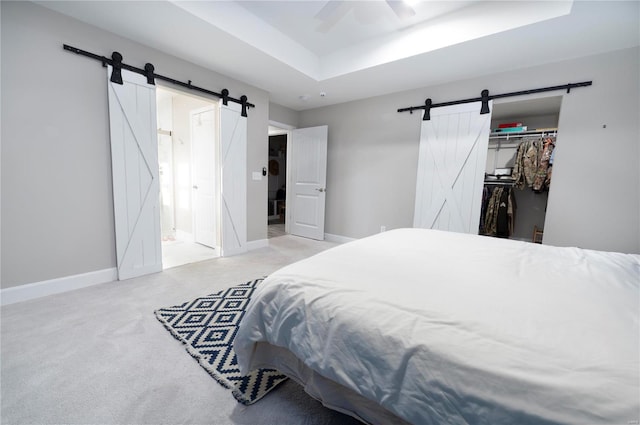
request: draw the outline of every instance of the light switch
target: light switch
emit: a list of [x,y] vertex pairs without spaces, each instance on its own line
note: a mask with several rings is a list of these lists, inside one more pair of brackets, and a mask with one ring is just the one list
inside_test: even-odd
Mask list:
[[253,180],[258,181],[262,180],[262,173],[258,171],[259,172],[252,172],[252,178]]

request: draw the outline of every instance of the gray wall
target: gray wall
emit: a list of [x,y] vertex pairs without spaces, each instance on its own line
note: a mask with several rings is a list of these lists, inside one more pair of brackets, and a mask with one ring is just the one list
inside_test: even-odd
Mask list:
[[575,89],[564,96],[560,113],[554,172],[545,225],[544,244],[640,253],[639,80],[640,49],[634,48],[599,55],[394,94],[301,112],[299,125],[303,127],[327,124],[329,128],[326,225],[326,233],[357,238],[379,232],[381,224],[389,228],[412,227],[421,114],[397,113],[398,108],[422,104],[427,97],[439,102],[477,96],[485,87],[495,94],[593,79],[593,87]]
[[271,103],[269,105],[269,120],[274,121],[281,124],[285,124],[293,127],[297,127],[299,120],[300,112],[292,110],[279,104]]
[[261,170],[266,164],[268,140],[267,135],[269,106],[267,93],[261,90],[64,16],[32,3],[1,1],[1,74],[2,144],[1,165],[2,221],[1,226],[2,264],[1,287],[6,288],[23,284],[110,268],[116,265],[112,198],[106,70],[96,61],[64,51],[62,45],[66,43],[98,54],[109,55],[115,50],[123,54],[125,63],[138,64],[153,63],[157,72],[184,81],[191,79],[203,87],[218,91],[227,87],[235,98],[245,94],[256,107],[249,110],[248,127],[248,241],[266,239],[267,180],[251,181],[251,172]]
[[544,242],[555,245],[573,245],[588,248],[640,253],[640,87],[640,49],[636,48],[573,62],[569,68],[576,78],[592,78],[595,85],[583,91],[577,90],[564,97],[560,114],[558,141],[553,173],[553,188],[550,192]]

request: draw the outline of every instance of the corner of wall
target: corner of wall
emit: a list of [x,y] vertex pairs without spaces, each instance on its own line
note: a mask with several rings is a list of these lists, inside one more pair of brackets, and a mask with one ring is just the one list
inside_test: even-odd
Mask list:
[[299,126],[300,116],[300,112],[291,109],[286,107],[279,104],[270,102],[269,105],[269,112],[268,116],[270,121],[280,123],[295,128]]

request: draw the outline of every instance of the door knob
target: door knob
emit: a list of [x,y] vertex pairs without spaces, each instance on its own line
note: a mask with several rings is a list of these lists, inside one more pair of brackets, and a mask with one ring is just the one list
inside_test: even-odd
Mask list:
[[317,188],[316,190],[320,192],[324,192],[327,190],[323,188]]

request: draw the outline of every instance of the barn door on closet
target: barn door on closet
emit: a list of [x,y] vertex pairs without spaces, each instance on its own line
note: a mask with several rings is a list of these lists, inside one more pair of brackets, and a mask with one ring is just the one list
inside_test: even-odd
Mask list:
[[[114,210],[118,280],[126,279],[162,270],[159,203],[159,175],[156,118],[156,101],[155,86],[147,84],[145,77],[122,69],[123,84],[108,82]],[[109,65],[107,75],[108,80],[112,72]]]
[[241,116],[241,106],[235,103],[224,104],[220,101],[220,155],[221,177],[221,240],[222,244],[221,255],[226,256],[247,252],[247,181],[246,177],[247,163],[247,118]]
[[414,227],[444,230],[466,233],[477,234],[480,216],[481,202],[490,128],[491,114],[480,114],[481,102],[434,108],[430,112],[431,119],[422,122],[418,167],[414,216]]

